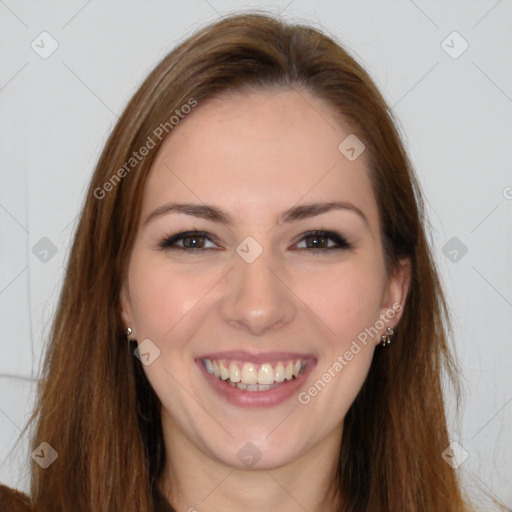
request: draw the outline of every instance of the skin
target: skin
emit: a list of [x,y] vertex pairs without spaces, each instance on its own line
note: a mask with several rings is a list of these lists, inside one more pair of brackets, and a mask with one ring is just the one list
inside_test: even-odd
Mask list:
[[[364,153],[351,163],[337,148],[350,132],[349,124],[337,121],[329,105],[305,91],[277,90],[226,95],[199,106],[173,130],[157,155],[144,190],[141,221],[120,297],[121,316],[139,343],[149,338],[161,354],[144,370],[162,404],[162,423],[169,462],[161,487],[177,511],[195,507],[198,511],[327,510],[322,500],[327,493],[337,461],[345,415],[367,376],[374,350],[386,328],[398,324],[400,312],[393,317],[327,385],[305,406],[295,396],[274,407],[241,408],[226,401],[211,389],[194,359],[211,351],[244,350],[251,352],[288,351],[314,354],[318,362],[301,389],[306,391],[351,345],[359,333],[376,324],[380,314],[404,303],[409,283],[409,267],[406,261],[392,277],[386,274],[377,206],[371,186]],[[173,211],[143,222],[156,208],[170,201],[214,204],[232,217],[231,226]],[[275,220],[286,210],[300,203],[346,201],[361,211],[366,220],[352,209],[334,209],[316,216],[280,224]],[[195,241],[217,250],[161,250],[157,245],[171,233],[198,229],[212,235]],[[311,251],[315,237],[304,238],[304,234],[314,229],[338,232],[352,245],[347,249]],[[264,249],[255,261],[247,264],[234,249],[249,235]],[[249,470],[236,454],[249,441],[261,452],[261,459]]]

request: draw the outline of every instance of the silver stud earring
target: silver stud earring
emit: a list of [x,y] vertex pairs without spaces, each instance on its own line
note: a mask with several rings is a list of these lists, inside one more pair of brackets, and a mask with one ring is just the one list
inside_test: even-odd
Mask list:
[[383,346],[387,346],[391,343],[393,335],[394,335],[394,331],[391,327],[387,327],[386,332],[386,333],[381,336],[381,340],[380,345]]
[[129,327],[128,327],[125,334],[126,338],[128,339],[131,333],[132,333],[132,329]]

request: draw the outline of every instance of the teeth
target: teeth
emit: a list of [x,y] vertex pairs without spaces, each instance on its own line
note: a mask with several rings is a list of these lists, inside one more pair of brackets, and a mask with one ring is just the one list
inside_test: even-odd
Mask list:
[[227,369],[223,360],[222,359],[219,363],[220,377],[222,380],[227,380],[229,377],[229,370]]
[[246,384],[257,384],[258,380],[258,373],[256,367],[251,363],[245,363],[242,367],[241,374],[241,381]]
[[[286,367],[285,370],[285,376],[286,380],[291,380],[293,376],[293,368],[294,366],[292,362],[289,362]],[[213,364],[215,365],[215,363]],[[213,367],[215,368],[215,366]]]
[[235,383],[240,382],[241,378],[240,374],[240,370],[236,364],[232,362],[230,365],[229,370],[229,378],[231,382]]
[[287,380],[291,380],[300,376],[303,372],[306,366],[306,362],[301,360],[291,361],[278,361],[273,368],[272,363],[266,363],[259,365],[247,362],[240,366],[236,362],[232,361],[228,363],[224,360],[218,360],[203,359],[206,371],[220,379],[226,381],[231,385],[243,390],[254,391],[263,391],[271,388]]
[[204,360],[205,367],[208,373],[213,374],[213,366],[211,360],[207,359]]
[[285,370],[284,366],[282,362],[278,362],[276,366],[274,371],[274,375],[275,381],[279,383],[284,381],[285,379]]
[[274,383],[275,378],[274,377],[274,371],[271,365],[267,363],[262,365],[258,373],[258,384],[270,384]]
[[231,382],[229,383],[232,387],[236,387],[239,389],[249,391],[265,391],[272,388],[277,386],[278,384],[267,385],[261,384],[256,384],[248,385],[241,383],[235,383]]

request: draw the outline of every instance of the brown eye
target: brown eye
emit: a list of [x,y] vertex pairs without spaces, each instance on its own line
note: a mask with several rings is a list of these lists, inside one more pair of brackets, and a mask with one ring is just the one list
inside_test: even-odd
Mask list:
[[167,236],[158,244],[161,249],[174,249],[194,251],[195,250],[208,250],[216,247],[205,247],[205,241],[207,240],[211,241],[206,233],[198,231],[190,231],[178,233],[173,235]]
[[201,235],[190,235],[192,236],[187,236],[182,238],[183,246],[187,248],[203,248],[204,246],[204,237]]
[[[351,246],[343,236],[337,233],[326,231],[314,231],[305,234],[301,240],[301,243],[306,240],[306,247],[300,247],[299,250],[314,251],[319,250],[328,251],[338,249],[349,249]],[[331,245],[333,241],[335,245]]]

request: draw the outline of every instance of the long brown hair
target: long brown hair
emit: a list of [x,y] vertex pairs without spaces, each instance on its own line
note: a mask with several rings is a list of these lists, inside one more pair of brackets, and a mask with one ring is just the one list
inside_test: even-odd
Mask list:
[[[166,463],[160,416],[160,403],[125,337],[118,306],[119,294],[138,225],[145,179],[162,141],[180,121],[169,121],[174,113],[229,91],[278,87],[306,91],[322,99],[354,126],[354,132],[366,144],[369,172],[378,205],[388,272],[395,272],[401,258],[410,258],[412,277],[404,312],[391,347],[376,350],[367,380],[345,418],[335,485],[341,494],[344,512],[383,512],[466,511],[455,472],[440,456],[449,443],[441,383],[443,371],[456,382],[455,366],[447,341],[447,310],[425,231],[425,218],[420,189],[396,129],[391,112],[367,73],[338,43],[311,27],[288,24],[260,13],[231,16],[202,29],[165,57],[153,70],[130,101],[109,138],[91,180],[69,256],[64,283],[51,331],[33,422],[35,426],[33,448],[46,441],[58,452],[58,459],[46,470],[32,463],[31,498],[37,512],[157,511],[158,487]],[[145,157],[131,161],[143,146],[147,147],[151,146]]]

